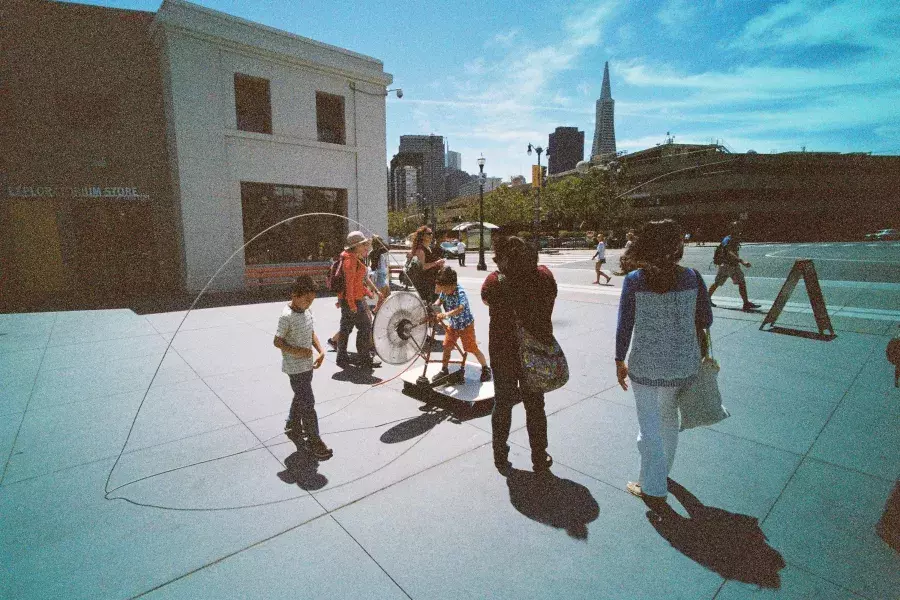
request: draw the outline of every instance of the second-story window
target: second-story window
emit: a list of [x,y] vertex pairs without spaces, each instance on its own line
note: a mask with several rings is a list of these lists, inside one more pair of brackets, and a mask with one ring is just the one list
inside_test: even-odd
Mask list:
[[346,144],[344,109],[344,97],[316,91],[316,108],[318,141],[337,144]]
[[270,134],[272,133],[272,126],[270,92],[270,83],[267,79],[236,73],[234,77],[236,111],[237,119],[237,126],[238,130]]

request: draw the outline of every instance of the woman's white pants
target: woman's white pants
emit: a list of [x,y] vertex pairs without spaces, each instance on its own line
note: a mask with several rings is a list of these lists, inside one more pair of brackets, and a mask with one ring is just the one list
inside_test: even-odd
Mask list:
[[641,458],[639,483],[644,494],[661,497],[667,496],[667,478],[673,464],[678,441],[679,423],[678,411],[675,400],[679,387],[663,387],[643,385],[632,381],[636,404],[639,427],[637,443]]

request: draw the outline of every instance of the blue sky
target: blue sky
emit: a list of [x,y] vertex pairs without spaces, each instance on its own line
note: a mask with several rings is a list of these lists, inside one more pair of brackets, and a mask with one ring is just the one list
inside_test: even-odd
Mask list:
[[[718,140],[735,151],[837,151],[871,151],[881,154],[900,154],[900,2],[896,0],[660,0],[547,2],[540,4],[508,0],[469,2],[337,2],[333,0],[200,0],[197,4],[379,58],[404,92],[404,99],[389,98],[387,109],[388,159],[397,149],[400,134],[436,134],[448,137],[451,149],[462,152],[464,169],[475,173],[478,154],[484,154],[490,176],[530,175],[527,143],[546,145],[548,135],[556,126],[575,126],[584,131],[588,153],[594,131],[594,106],[600,90],[604,60],[610,61],[618,149],[632,151],[656,145],[671,131],[676,142],[701,143]],[[110,0],[91,3],[156,11],[159,0]]]

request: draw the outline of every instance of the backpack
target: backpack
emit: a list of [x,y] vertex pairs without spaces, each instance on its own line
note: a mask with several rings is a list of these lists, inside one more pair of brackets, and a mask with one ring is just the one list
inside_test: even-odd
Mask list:
[[716,248],[714,252],[713,259],[713,264],[719,266],[724,264],[725,260],[726,252],[725,248],[724,243],[720,243]]
[[342,257],[339,257],[333,260],[329,269],[329,273],[326,277],[326,285],[329,290],[337,294],[343,293],[345,290],[345,277],[342,266],[343,262]]

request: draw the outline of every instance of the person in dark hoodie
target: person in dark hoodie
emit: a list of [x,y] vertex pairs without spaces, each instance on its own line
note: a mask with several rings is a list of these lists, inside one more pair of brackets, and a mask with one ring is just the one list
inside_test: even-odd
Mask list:
[[486,278],[481,291],[482,299],[489,309],[489,356],[495,384],[495,397],[492,418],[492,430],[494,461],[496,467],[504,476],[510,473],[511,465],[508,459],[512,409],[518,401],[522,400],[526,413],[526,427],[528,432],[534,472],[546,472],[552,464],[552,458],[548,453],[547,419],[544,406],[544,394],[527,390],[523,384],[516,332],[517,320],[534,337],[549,344],[553,342],[553,328],[551,318],[557,294],[557,285],[551,272],[545,266],[538,266],[538,253],[519,237],[497,238],[494,243],[494,261],[499,269]]

